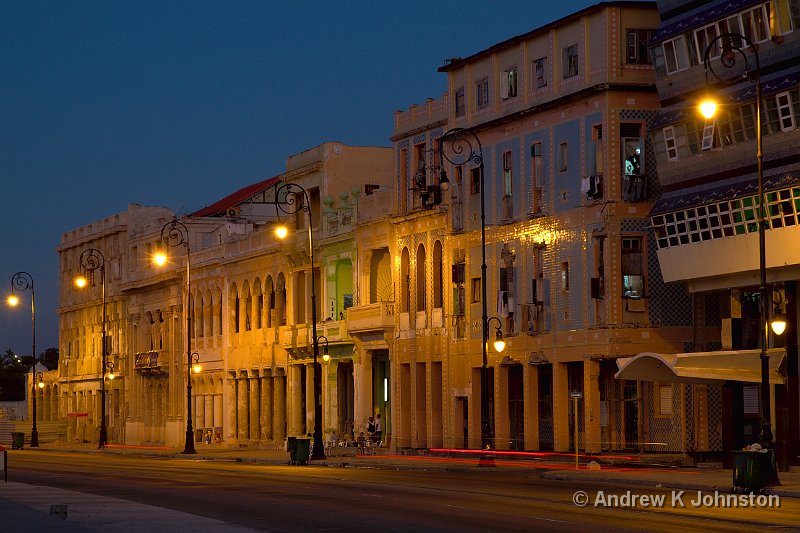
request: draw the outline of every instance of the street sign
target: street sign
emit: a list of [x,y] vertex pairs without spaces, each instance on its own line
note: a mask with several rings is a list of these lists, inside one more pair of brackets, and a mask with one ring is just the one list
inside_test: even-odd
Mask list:
[[577,399],[581,399],[582,397],[582,392],[580,391],[571,391],[570,394],[570,398]]

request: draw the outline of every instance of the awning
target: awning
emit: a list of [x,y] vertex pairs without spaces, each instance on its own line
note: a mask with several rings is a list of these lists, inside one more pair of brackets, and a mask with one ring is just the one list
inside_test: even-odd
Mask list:
[[[644,352],[630,358],[617,359],[618,371],[614,378],[621,379],[660,382],[676,382],[706,384],[720,384],[726,381],[736,381],[754,383],[761,383],[761,371],[760,350],[723,351],[665,354]],[[779,370],[786,354],[785,349],[769,349],[770,384],[785,384],[785,378]]]

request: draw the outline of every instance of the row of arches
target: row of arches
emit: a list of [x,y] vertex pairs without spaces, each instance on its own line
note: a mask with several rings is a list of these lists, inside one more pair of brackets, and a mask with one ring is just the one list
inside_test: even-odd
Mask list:
[[[421,243],[417,246],[413,258],[407,246],[403,247],[401,254],[400,267],[401,286],[400,297],[400,312],[405,313],[426,311],[430,303],[434,309],[443,307],[443,259],[442,244],[440,240],[435,240],[433,248],[433,252],[429,266],[425,245]],[[432,287],[432,302],[428,301],[428,281],[427,271],[430,267],[431,271]],[[412,286],[412,266],[414,274]]]
[[283,273],[279,273],[275,279],[271,275],[267,275],[262,286],[260,278],[256,277],[252,284],[247,280],[242,281],[240,288],[236,282],[232,282],[229,289],[229,302],[231,306],[231,333],[238,333],[242,331],[250,331],[254,329],[269,328],[286,325],[286,280]]

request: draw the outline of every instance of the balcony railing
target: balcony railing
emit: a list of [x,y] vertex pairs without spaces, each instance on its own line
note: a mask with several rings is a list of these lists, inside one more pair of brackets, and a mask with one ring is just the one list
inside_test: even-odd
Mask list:
[[372,304],[352,307],[348,309],[347,329],[349,333],[356,332],[362,332],[393,329],[395,324],[395,311],[394,302],[390,302],[386,301]]

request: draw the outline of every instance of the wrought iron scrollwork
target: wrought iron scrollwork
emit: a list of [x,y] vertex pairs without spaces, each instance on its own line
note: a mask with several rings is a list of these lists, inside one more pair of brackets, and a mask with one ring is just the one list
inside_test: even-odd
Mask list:
[[[445,133],[439,140],[440,144],[440,153],[442,157],[450,163],[456,165],[464,164],[470,161],[476,165],[483,164],[482,147],[480,140],[474,132],[470,130],[462,128],[453,128]],[[449,151],[444,149],[446,145],[449,146]]]
[[161,234],[162,241],[168,246],[175,247],[182,245],[189,249],[188,233],[189,235],[188,228],[174,217],[172,221],[167,223],[162,227]]
[[32,276],[26,272],[22,271],[14,274],[12,278],[12,289],[18,291],[33,290],[34,286],[34,282]]

